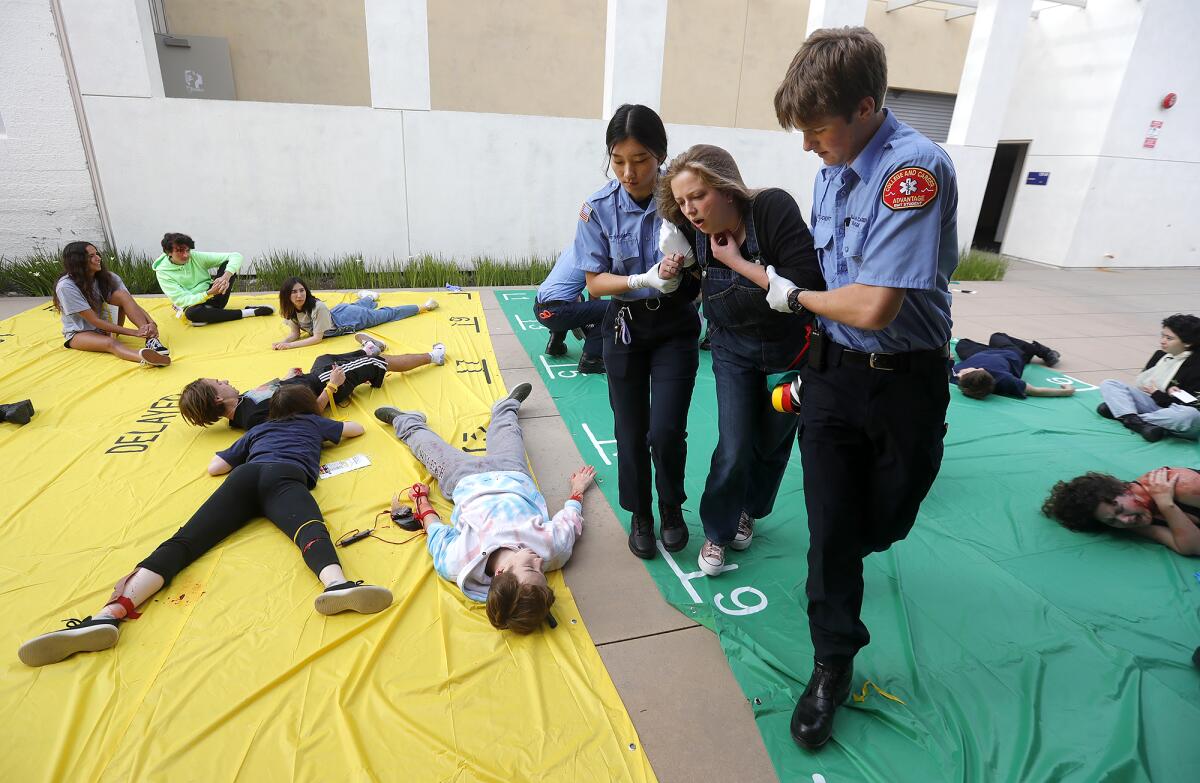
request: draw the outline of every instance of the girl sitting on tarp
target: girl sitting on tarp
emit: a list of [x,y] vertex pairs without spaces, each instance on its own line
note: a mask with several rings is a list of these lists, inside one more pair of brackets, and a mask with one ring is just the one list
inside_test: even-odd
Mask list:
[[120,621],[138,619],[138,609],[186,567],[256,517],[266,516],[297,545],[305,562],[326,588],[315,600],[315,611],[326,616],[344,611],[376,613],[390,605],[393,597],[387,588],[346,580],[320,511],[310,491],[317,482],[323,441],[338,443],[344,437],[357,437],[365,431],[359,423],[334,421],[318,415],[315,394],[303,385],[281,385],[271,399],[270,420],[245,434],[229,448],[217,453],[208,468],[210,475],[230,475],[182,528],[118,582],[106,605],[93,616],[65,621],[68,628],[36,637],[19,647],[19,660],[32,667],[58,662],[75,653],[106,649],[118,643]]
[[[373,291],[358,291],[356,302],[339,304],[330,309],[323,301],[313,295],[306,282],[297,277],[289,277],[282,285],[279,294],[281,315],[290,328],[290,334],[283,340],[272,344],[275,350],[284,350],[318,344],[323,338],[355,333],[360,330],[434,310],[439,303],[431,297],[423,305],[404,305],[378,308],[379,294]],[[302,338],[302,333],[310,336]]]
[[547,621],[555,598],[544,573],[563,567],[572,554],[574,542],[583,529],[581,498],[594,479],[595,469],[588,465],[574,472],[569,479],[571,497],[551,519],[545,499],[535,485],[527,464],[517,410],[533,388],[526,382],[494,405],[486,436],[486,455],[478,456],[459,451],[428,428],[424,414],[385,407],[377,409],[376,417],[390,425],[439,483],[442,493],[455,503],[450,525],[444,524],[428,500],[429,487],[419,482],[410,491],[416,515],[428,536],[427,546],[439,575],[456,583],[468,598],[486,603],[488,618],[494,627],[528,635]]

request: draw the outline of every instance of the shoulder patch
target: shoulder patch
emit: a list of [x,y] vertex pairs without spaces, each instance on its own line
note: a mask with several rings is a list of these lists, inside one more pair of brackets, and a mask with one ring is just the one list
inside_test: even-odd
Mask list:
[[887,179],[882,189],[881,198],[883,204],[893,211],[923,208],[934,200],[938,194],[939,186],[935,175],[926,169],[919,167],[906,167],[898,170]]
[[590,205],[586,202],[584,202],[581,207],[579,214],[580,220],[583,222],[589,222],[592,209]]

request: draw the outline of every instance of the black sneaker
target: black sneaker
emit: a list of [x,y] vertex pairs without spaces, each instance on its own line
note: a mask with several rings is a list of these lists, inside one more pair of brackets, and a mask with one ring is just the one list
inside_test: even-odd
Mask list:
[[586,354],[582,354],[578,364],[578,370],[579,374],[605,374],[606,370],[603,357]]
[[506,399],[513,399],[523,403],[528,397],[532,390],[532,385],[529,383],[521,383],[511,390]]
[[269,306],[262,305],[258,306],[253,306],[254,316],[268,316],[274,314],[274,309]]
[[659,510],[661,526],[660,531],[660,537],[666,550],[670,552],[677,552],[685,548],[688,542],[689,532],[680,507],[670,507],[659,504]]
[[31,400],[27,399],[20,402],[0,405],[0,421],[8,422],[20,425],[24,425],[28,423],[35,412]]
[[565,340],[565,333],[559,332],[551,332],[548,343],[545,348],[544,353],[549,356],[554,357],[562,356],[566,354],[568,350]]
[[119,637],[118,620],[114,618],[93,618],[89,616],[82,619],[69,619],[65,621],[66,629],[44,634],[24,643],[18,650],[18,657],[26,666],[36,667],[58,662],[76,653],[98,651],[113,647],[117,642]]
[[1107,419],[1115,420],[1115,417],[1107,403],[1101,403],[1096,407],[1096,412],[1101,416]]
[[393,425],[396,418],[402,414],[402,411],[393,407],[384,406],[376,409],[374,413],[375,417],[382,422],[389,425]]
[[391,605],[393,598],[391,592],[384,587],[364,584],[362,580],[345,582],[328,587],[315,600],[315,609],[319,614],[330,615],[346,611],[353,611],[361,613],[377,613]]
[[170,351],[158,338],[153,337],[146,339],[145,346],[163,355],[169,355]]
[[629,549],[638,557],[644,559],[653,559],[656,554],[656,544],[654,536],[654,518],[649,515],[641,515],[634,513],[631,518],[629,540]]

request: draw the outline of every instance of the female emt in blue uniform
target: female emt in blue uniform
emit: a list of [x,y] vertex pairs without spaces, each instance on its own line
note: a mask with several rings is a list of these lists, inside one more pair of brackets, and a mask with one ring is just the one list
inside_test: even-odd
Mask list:
[[807,291],[769,269],[768,301],[780,311],[817,313],[824,335],[814,340],[803,376],[800,446],[810,531],[807,590],[809,626],[815,653],[815,669],[792,717],[791,734],[798,744],[814,750],[830,738],[835,710],[850,692],[853,657],[871,638],[860,617],[863,594],[863,557],[886,549],[906,536],[941,464],[948,400],[948,343],[951,325],[948,279],[957,265],[957,188],[952,163],[944,151],[881,107],[887,82],[885,52],[877,38],[864,28],[816,30],[799,49],[774,99],[780,125],[803,132],[805,147],[825,162],[815,181],[812,232],[828,291]]
[[657,245],[660,223],[653,198],[660,168],[667,155],[667,136],[659,115],[645,106],[625,104],[616,110],[605,133],[610,165],[617,178],[588,198],[580,210],[573,252],[592,296],[612,296],[602,323],[603,353],[615,423],[620,505],[632,514],[628,546],[636,556],[648,559],[656,555],[651,494],[651,461],[658,502],[663,547],[672,552],[685,548],[689,536],[683,515],[687,415],[698,366],[699,318],[693,303],[700,285],[693,275],[679,275],[683,259],[675,254],[659,260]]
[[767,376],[799,368],[806,354],[813,315],[782,314],[771,309],[765,298],[768,264],[805,288],[823,290],[825,286],[810,233],[792,196],[778,188],[751,191],[744,183],[734,159],[726,150],[710,145],[696,145],[671,161],[659,186],[658,207],[663,219],[679,226],[694,238],[695,257],[702,272],[703,309],[709,325],[717,399],[719,435],[699,509],[706,537],[698,558],[699,568],[710,577],[721,573],[727,548],[746,550],[752,541],[755,521],[770,514],[790,455],[799,417],[773,410]]

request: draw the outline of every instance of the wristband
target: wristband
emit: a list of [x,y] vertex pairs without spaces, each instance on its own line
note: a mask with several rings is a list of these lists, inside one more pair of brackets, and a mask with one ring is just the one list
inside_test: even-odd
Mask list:
[[423,522],[426,517],[430,515],[437,515],[437,511],[432,507],[424,511],[414,514],[415,518]]
[[569,500],[573,500],[581,503],[582,499],[582,493],[572,494],[569,498]]

